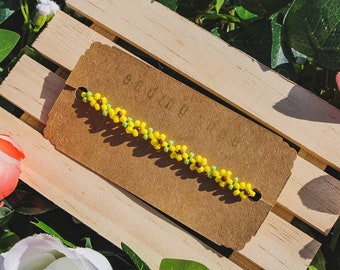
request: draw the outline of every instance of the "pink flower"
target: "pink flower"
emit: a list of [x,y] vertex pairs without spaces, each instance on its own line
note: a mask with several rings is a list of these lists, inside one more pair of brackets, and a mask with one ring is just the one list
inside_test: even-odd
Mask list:
[[[20,172],[20,159],[24,158],[25,156],[20,146],[13,141],[9,135],[0,134],[0,200],[6,197],[13,192],[17,185]],[[0,202],[0,208],[3,204],[3,202]]]
[[340,91],[340,72],[338,72],[336,76],[336,82],[338,87],[339,93]]

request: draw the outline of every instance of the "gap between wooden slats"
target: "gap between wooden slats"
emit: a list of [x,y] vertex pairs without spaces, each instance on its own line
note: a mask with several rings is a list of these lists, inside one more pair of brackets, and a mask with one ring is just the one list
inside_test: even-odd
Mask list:
[[133,249],[149,264],[152,269],[158,269],[162,258],[169,257],[188,259],[200,261],[211,269],[241,269],[229,260],[223,257],[169,221],[128,193],[116,187],[60,153],[39,133],[1,108],[0,109],[0,126],[1,132],[10,134],[16,142],[21,145],[27,157],[22,162],[22,172],[21,177],[26,183],[109,240],[119,246],[122,241]]
[[[38,168],[32,169],[31,164],[26,167],[28,172],[24,173],[23,179],[30,185],[72,214],[83,221],[92,228],[96,229],[104,235],[106,235],[105,228],[98,227],[98,224],[94,224],[95,220],[87,216],[83,217],[84,213],[75,210],[76,204],[70,203],[73,199],[78,200],[81,202],[85,199],[76,194],[70,194],[67,196],[69,200],[64,201],[64,197],[58,197],[53,193],[56,189],[54,181],[58,178],[58,181],[66,181],[58,184],[63,185],[67,183],[74,183],[75,186],[67,187],[67,190],[73,190],[82,183],[75,182],[74,178],[83,179],[79,181],[87,181],[88,171],[84,170],[81,172],[77,172],[71,176],[65,177],[64,173],[72,172],[75,170],[74,166],[78,167],[73,162],[70,166],[70,160],[55,150],[49,143],[41,137],[40,139],[28,137],[28,131],[21,130],[14,128],[15,132],[11,129],[10,134],[22,134],[26,139],[21,138],[24,149],[25,149],[24,145],[28,143],[30,145],[34,141],[36,145],[34,146],[42,151],[32,150],[33,154],[31,154],[31,150],[25,154],[31,158],[36,155],[40,158],[44,159],[44,165],[49,168],[46,175],[40,176],[41,170],[45,172],[46,168]],[[27,106],[26,109],[29,113],[31,107],[35,105],[32,101],[33,105],[29,106],[30,102],[26,98],[30,100],[40,100],[40,102],[36,102],[36,104],[43,104],[40,99],[44,90],[44,85],[50,85],[48,84],[42,84],[39,82],[46,78],[46,80],[56,80],[55,76],[51,76],[50,71],[42,67],[35,69],[36,72],[28,74],[22,74],[21,70],[28,67],[35,68],[37,64],[30,57],[24,56],[15,67],[0,88],[0,93],[10,100],[17,103],[22,101]],[[13,78],[17,78],[18,75],[24,80],[31,80],[37,83],[35,87],[31,85],[32,89],[25,87],[23,90],[17,87],[9,81],[14,83]],[[282,246],[279,244],[276,249],[284,248],[283,253],[290,253],[295,258],[297,264],[299,256],[293,250],[289,251],[284,250],[289,246]],[[54,91],[50,91],[51,95],[47,95],[51,100],[47,104],[53,104],[52,95],[54,95],[54,100],[55,100],[63,84],[61,82],[59,88]],[[48,114],[48,108],[45,106],[41,106],[41,112],[36,115],[43,119],[42,114]],[[280,218],[273,214],[271,214],[273,223],[272,226],[279,228],[275,223],[277,218],[281,222]],[[257,241],[262,238],[261,233],[267,230],[260,230],[256,236],[252,241]],[[54,186],[52,193],[50,188],[45,189],[46,185],[46,181],[51,181],[50,184]],[[93,193],[88,196],[94,205],[100,205],[100,201],[96,202],[92,199]],[[287,230],[291,230],[295,231],[298,230],[286,222]],[[280,238],[281,231],[273,231],[273,235],[277,234],[277,238]],[[39,165],[43,161],[35,160],[33,164]],[[22,98],[17,98],[22,95],[22,91],[26,91],[26,95]],[[301,240],[307,237],[301,231]],[[47,160],[49,159],[53,160],[53,164],[48,164]],[[305,258],[299,264],[305,265]],[[251,253],[250,256],[246,255],[249,259],[253,260]],[[93,183],[93,185],[97,187],[100,183]],[[273,258],[272,261],[279,260],[279,258]],[[82,206],[86,213],[87,212],[86,207]],[[10,99],[6,92],[11,94]],[[312,238],[308,238],[308,241],[313,241]],[[91,192],[85,190],[81,193]],[[36,182],[39,176],[40,182]],[[255,246],[260,244],[251,243]],[[314,256],[310,255],[310,260]],[[101,181],[97,177],[97,181]],[[114,196],[115,192],[111,194]],[[262,266],[258,261],[257,263]]]
[[[335,146],[340,138],[340,111],[301,87],[296,85],[239,51],[233,48],[207,31],[200,28],[157,2],[152,3],[148,0],[130,0],[128,10],[124,1],[118,0],[86,0],[82,1],[68,0],[67,4],[96,23],[104,28],[111,29],[120,37],[126,40],[186,77],[197,83],[294,143],[327,164],[338,170],[340,169],[340,148]],[[327,136],[327,140],[320,140]]]
[[[75,20],[64,13],[60,12],[55,17],[33,45],[38,50],[49,57],[53,61],[61,66],[66,66],[73,68],[79,58],[90,46],[93,41],[100,41],[102,37],[84,25]],[[340,203],[336,201],[334,203],[333,211],[326,212],[320,212],[323,218],[319,218],[319,212],[312,208],[308,208],[308,204],[304,204],[307,199],[300,197],[305,193],[296,191],[288,196],[284,196],[278,199],[280,203],[285,208],[291,211],[296,216],[300,218],[323,233],[327,233],[337,219],[340,207]],[[292,190],[296,189],[296,181],[301,181],[297,186],[302,187],[308,186],[309,182],[325,177],[329,178],[331,183],[335,187],[331,187],[329,192],[332,199],[340,196],[338,189],[339,182],[320,170],[315,171],[312,165],[301,161],[299,164],[303,163],[305,166],[299,167],[300,165],[294,166],[294,171],[288,182],[285,190]],[[70,62],[71,57],[62,54],[63,50],[70,51],[69,47],[73,47],[72,58]],[[323,198],[324,194],[320,194],[316,197],[320,197],[319,202],[322,203],[322,200],[328,200],[328,198]],[[308,174],[309,170],[315,172],[315,175]],[[67,33],[60,37],[59,31]],[[111,42],[109,45],[118,46]],[[85,38],[91,36],[90,40]],[[302,159],[298,156],[297,160]],[[293,183],[290,179],[294,179]],[[80,33],[83,33],[84,38]]]

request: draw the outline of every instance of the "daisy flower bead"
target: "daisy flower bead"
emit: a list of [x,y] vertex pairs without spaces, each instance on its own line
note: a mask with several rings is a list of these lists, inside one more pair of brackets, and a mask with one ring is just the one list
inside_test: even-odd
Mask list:
[[168,149],[171,151],[170,158],[175,159],[178,161],[183,161],[181,160],[185,159],[183,160],[188,159],[189,155],[187,152],[187,146],[185,145],[173,145]]
[[115,123],[119,123],[119,122],[123,123],[127,121],[128,119],[126,115],[126,110],[122,109],[118,107],[114,108],[112,108],[108,109],[109,116],[113,121]]
[[141,134],[144,135],[148,133],[148,131],[146,128],[146,123],[139,120],[134,120],[136,121],[129,121],[127,126],[126,129],[126,133],[131,134],[135,137],[137,137]]
[[207,164],[207,159],[202,157],[201,155],[197,155],[196,157],[191,157],[190,160],[191,164],[189,168],[192,170],[196,170],[199,173],[201,173],[205,171],[205,167]]
[[166,135],[157,131],[155,131],[149,135],[151,146],[152,144],[157,151],[163,147],[164,148],[168,146],[168,144],[166,140]]

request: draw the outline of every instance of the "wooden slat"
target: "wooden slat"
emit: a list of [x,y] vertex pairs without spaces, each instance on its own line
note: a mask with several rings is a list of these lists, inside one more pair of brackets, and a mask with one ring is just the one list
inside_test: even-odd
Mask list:
[[[265,67],[239,51],[227,45],[221,40],[158,3],[147,0],[130,0],[128,9],[125,2],[120,0],[88,0],[84,1],[68,0],[67,4],[93,21],[104,28],[113,30],[116,34],[154,57],[228,102],[297,145],[327,164],[339,170],[340,166],[340,147],[336,147],[340,138],[340,111],[306,90],[281,77],[273,71]],[[328,138],[323,141],[319,138]]]
[[[135,198],[130,194],[116,187],[54,149],[52,145],[37,132],[21,121],[0,108],[0,127],[1,133],[6,133],[11,135],[15,141],[21,145],[27,157],[22,162],[22,171],[21,178],[29,185],[109,240],[119,246],[122,241],[133,249],[149,264],[152,269],[158,269],[162,258],[170,257],[196,260],[206,265],[211,269],[241,269],[226,258],[218,254],[159,214],[154,210]],[[37,91],[42,90],[37,87]]]
[[[293,213],[299,212],[303,207],[303,215],[299,215],[300,218],[317,229],[324,234],[328,234],[333,225],[338,219],[340,211],[340,182],[318,168],[301,158],[297,157],[294,163],[291,176],[289,179],[289,184],[286,185],[280,195],[277,201],[279,204]],[[292,202],[287,205],[288,201]]]
[[[125,238],[132,243],[137,240],[136,252],[142,249],[142,241],[149,241],[148,237],[158,237],[162,239],[169,234],[167,230],[172,230],[169,224],[158,225],[165,231],[159,232],[148,225],[148,222],[156,223],[165,221],[148,208],[137,215],[134,211],[142,211],[144,204],[140,205],[139,201],[131,196],[124,197],[120,196],[118,200],[124,205],[119,205],[119,210],[111,206],[117,204],[116,196],[122,192],[93,174],[55,150],[49,142],[29,129],[25,125],[19,124],[11,118],[7,120],[5,116],[1,116],[2,124],[14,137],[24,147],[28,160],[22,178],[31,186],[94,229],[118,245],[117,236],[113,237],[111,227],[114,222],[114,230],[121,236],[123,241],[126,234],[131,233],[137,238],[145,236],[141,239]],[[34,90],[25,88],[32,97],[22,95],[23,90],[13,85],[9,89],[6,81],[15,81],[12,77],[35,81],[42,80],[51,72],[44,68],[36,69],[36,72],[26,75],[21,74],[22,70],[31,65],[32,59],[24,55],[0,87],[0,93],[5,95],[9,92],[14,95],[12,102],[27,104],[26,111],[30,111],[32,107],[42,103],[30,104],[29,99],[35,100],[42,95],[44,84],[38,83]],[[270,220],[265,222],[265,226],[269,226],[280,229],[281,219],[272,213]],[[290,254],[295,258],[296,246],[291,247],[289,243],[283,247],[285,254]],[[172,252],[167,254],[169,247],[166,243],[166,247],[158,246],[157,247],[164,256],[172,256]],[[120,211],[129,217],[122,216],[124,222],[108,221],[110,217],[123,215]],[[183,240],[183,235],[176,236],[171,235],[181,246],[183,241],[195,241],[188,239]],[[145,211],[150,211],[156,217],[142,216]],[[46,107],[40,106],[42,112],[36,115],[48,114]],[[288,231],[294,230],[290,233],[294,234],[296,229],[286,223]],[[259,260],[256,256],[252,258],[253,254],[246,254],[249,260]],[[280,257],[268,259],[279,265]],[[101,200],[108,201],[105,209],[98,209],[103,205]],[[273,230],[273,234],[280,238],[282,232]],[[141,223],[140,231],[135,229],[136,223]],[[304,265],[307,261],[304,259],[296,265]],[[255,237],[252,241],[258,242],[261,237]],[[58,91],[51,91],[57,99]],[[98,211],[96,215],[92,216],[92,211]],[[300,232],[302,239],[306,239],[304,234]],[[258,246],[262,243],[252,243],[252,245]],[[150,247],[149,252],[157,246],[156,245]],[[125,222],[132,223],[129,228]],[[110,230],[106,227],[106,222],[109,222],[108,226]],[[304,240],[299,248],[303,248]],[[204,252],[200,250],[196,253],[202,252],[206,256]],[[261,266],[261,262],[255,261]],[[85,197],[90,198],[87,202]],[[162,240],[153,239],[158,242]],[[46,78],[56,78],[50,76]],[[296,245],[300,246],[299,241]],[[179,247],[171,247],[177,249]],[[182,253],[190,256],[190,254]],[[215,267],[211,269],[219,269]]]
[[30,58],[24,55],[19,61],[19,62],[14,68],[13,74],[11,73],[5,80],[0,89],[0,94],[26,112],[45,123],[48,118],[48,114],[61,90],[65,86],[65,81],[58,76]]
[[[104,44],[113,45],[112,41],[86,26],[73,19],[70,20],[71,17],[62,12],[58,12],[58,14],[54,17],[52,21],[47,27],[48,31],[43,31],[38,37],[34,43],[33,47],[34,47],[43,55],[48,59],[50,59],[62,67],[68,70],[72,70],[79,58],[90,46],[95,40]],[[54,36],[58,36],[60,39],[57,44],[51,41]],[[72,25],[63,24],[64,19],[68,21],[72,21]],[[63,25],[63,28],[58,28],[58,25]],[[49,40],[48,45],[43,41]],[[58,22],[57,26],[54,21]],[[76,24],[76,28],[72,27]],[[66,42],[62,42],[63,39]]]
[[270,213],[253,239],[247,243],[244,249],[239,252],[246,257],[251,258],[256,263],[265,269],[306,269],[315,255],[320,246],[320,243],[306,235],[294,227],[278,217],[274,213]]
[[[74,59],[78,59],[85,51],[92,44],[87,41],[87,48],[83,43],[83,38],[79,37],[73,40],[73,36],[77,36],[77,33],[86,33],[87,36],[92,36],[94,41],[97,35],[88,33],[89,29],[75,20],[65,14],[60,12],[55,17],[49,24],[45,30],[34,44],[35,48],[44,54],[48,55],[51,60],[60,65],[65,66],[64,61],[68,62],[68,66],[73,67],[76,63],[77,60],[70,61],[71,56],[64,54],[65,58],[59,56],[63,54],[63,51],[69,51],[73,48],[72,54]],[[281,197],[279,201],[284,207],[294,213],[294,215],[304,220],[323,233],[327,232],[337,219],[340,207],[339,203],[336,202],[333,209],[339,209],[336,211],[331,211],[326,214],[322,213],[328,217],[323,220],[320,219],[318,211],[312,211],[305,205],[302,203],[307,199],[301,200],[298,190],[288,196]],[[316,178],[321,178],[326,174],[320,170],[316,171],[319,173],[310,176],[307,172],[311,171],[316,172],[312,165],[301,161],[300,161],[294,169],[290,178],[287,184],[286,190],[294,190],[297,182],[302,182],[297,185],[303,187],[309,182]],[[339,182],[335,179],[328,176],[328,178],[334,187],[330,188],[333,198],[340,197],[338,188]],[[77,44],[77,40],[81,40],[81,44]],[[60,31],[67,34],[60,35]],[[316,196],[323,197],[322,193]],[[301,168],[299,164],[304,164]],[[318,200],[322,203],[322,199]],[[51,44],[50,40],[54,42]],[[297,160],[301,159],[299,156]]]

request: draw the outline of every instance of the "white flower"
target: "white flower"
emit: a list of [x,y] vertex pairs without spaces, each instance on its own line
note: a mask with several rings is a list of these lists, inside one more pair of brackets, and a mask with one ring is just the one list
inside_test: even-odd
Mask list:
[[53,14],[55,15],[60,8],[59,7],[54,1],[48,0],[40,0],[38,4],[36,6],[38,13],[43,16],[47,16]]
[[52,13],[55,15],[60,8],[59,7],[55,2],[51,1],[50,0],[49,4],[51,12]]
[[23,239],[14,245],[11,250],[0,255],[0,270],[44,270],[95,270],[112,270],[112,267],[105,257],[99,253],[89,248],[68,248],[63,245],[60,240],[47,234],[38,234]]

